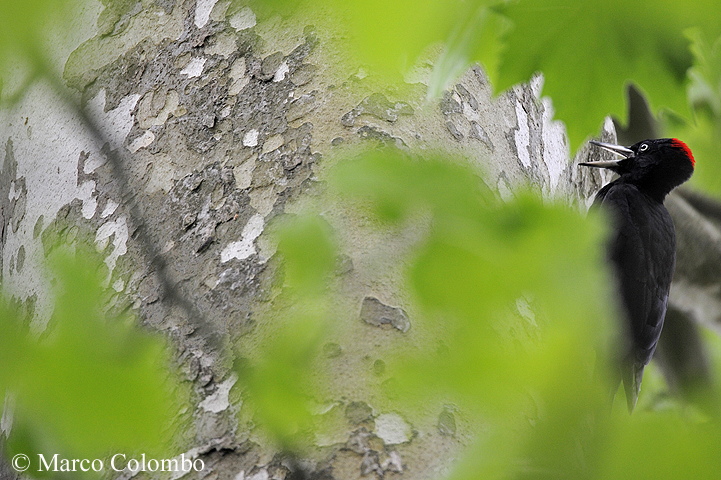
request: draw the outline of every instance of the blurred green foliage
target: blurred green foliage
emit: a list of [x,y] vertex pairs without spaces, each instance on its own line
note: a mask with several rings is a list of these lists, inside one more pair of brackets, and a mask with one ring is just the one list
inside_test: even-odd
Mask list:
[[[598,218],[584,219],[564,205],[543,205],[539,198],[527,195],[506,204],[496,200],[471,170],[438,160],[410,159],[396,154],[371,153],[361,160],[338,165],[334,179],[338,189],[352,198],[361,198],[371,205],[371,212],[388,219],[387,211],[396,212],[395,221],[400,222],[417,208],[428,210],[433,228],[421,243],[408,269],[408,284],[422,308],[421,328],[449,332],[443,336],[447,350],[433,356],[424,351],[418,358],[397,359],[401,389],[412,396],[451,393],[458,401],[482,410],[486,426],[504,437],[503,457],[510,463],[502,468],[507,474],[516,452],[527,441],[542,451],[535,456],[559,469],[569,460],[581,425],[605,400],[599,380],[594,378],[597,351],[602,353],[613,310],[608,308],[607,280],[600,265],[604,231]],[[529,392],[533,392],[549,413],[546,423],[517,437],[506,435],[516,429],[519,416],[529,408]],[[535,314],[524,318],[516,304],[526,304]],[[476,478],[490,478],[481,472],[493,467],[485,464]],[[490,458],[484,454],[485,461],[499,462],[501,457]],[[536,441],[530,433],[540,436]]]
[[[572,150],[597,131],[608,114],[625,121],[627,115],[624,92],[626,83],[632,82],[645,92],[654,112],[667,108],[687,119],[691,118],[686,92],[688,82],[687,71],[693,66],[694,58],[690,50],[687,29],[695,28],[708,38],[717,38],[721,32],[721,4],[714,0],[639,2],[584,0],[492,0],[450,1],[428,0],[420,2],[372,0],[365,2],[326,0],[309,4],[333,9],[339,18],[345,20],[351,31],[352,44],[361,59],[378,70],[392,75],[405,72],[433,45],[442,45],[442,54],[436,59],[428,87],[429,96],[437,97],[473,62],[481,63],[490,77],[496,93],[530,79],[534,73],[544,73],[544,94],[552,97],[557,118],[565,122]],[[287,11],[305,4],[297,1],[267,0],[255,2],[260,7],[274,6],[273,11]],[[712,67],[718,76],[718,63],[699,67],[703,70]]]
[[0,59],[3,70],[7,67],[6,61],[10,55],[28,54],[30,48],[39,48],[46,37],[45,30],[48,26],[48,22],[61,21],[73,2],[73,0],[3,0],[0,4],[1,15],[0,16]]
[[275,301],[276,315],[265,319],[271,323],[282,322],[281,327],[274,329],[278,332],[264,340],[261,357],[259,363],[251,363],[243,357],[235,366],[249,398],[257,410],[262,423],[284,447],[293,450],[299,449],[311,436],[312,421],[306,398],[308,381],[312,371],[312,361],[317,355],[326,327],[328,311],[327,281],[335,265],[337,251],[330,226],[321,218],[315,216],[285,217],[268,227],[278,239],[278,254],[283,258],[283,296]]
[[[720,470],[718,419],[674,407],[666,412],[638,412],[632,417],[603,414],[605,399],[596,377],[610,333],[608,282],[601,267],[602,222],[523,194],[511,203],[500,203],[472,172],[447,162],[373,152],[354,162],[340,163],[329,182],[342,196],[367,203],[371,216],[395,226],[417,214],[430,217],[432,227],[408,263],[407,285],[420,307],[419,329],[443,324],[444,351],[396,360],[393,367],[406,403],[438,389],[483,410],[486,432],[458,468],[454,478],[716,478]],[[597,130],[606,114],[625,118],[623,86],[631,80],[646,92],[654,110],[665,107],[692,119],[672,125],[692,147],[699,162],[695,182],[716,193],[720,190],[717,159],[721,153],[721,64],[718,40],[721,29],[721,3],[714,0],[635,2],[587,0],[446,1],[326,0],[315,4],[334,10],[348,24],[355,49],[365,62],[383,72],[403,72],[435,46],[441,52],[428,83],[429,96],[439,95],[471,62],[481,61],[499,92],[540,72],[545,75],[544,92],[552,97],[558,118],[565,120],[573,150]],[[130,328],[131,319],[110,319],[101,313],[99,280],[91,264],[60,258],[55,265],[60,287],[50,333],[38,343],[21,330],[14,311],[2,305],[0,345],[0,391],[12,391],[16,398],[16,426],[8,450],[59,448],[90,457],[115,449],[151,448],[162,440],[160,432],[173,409],[168,398],[165,349],[160,342]],[[337,254],[331,226],[317,216],[301,216],[278,228],[279,252],[284,260],[284,288],[273,320],[285,323],[276,336],[268,339],[256,363],[244,362],[236,367],[261,422],[285,444],[296,449],[312,423],[306,401],[315,379],[312,365],[321,345],[329,308],[328,282]],[[0,17],[0,79],[6,79],[18,56],[34,62],[40,57],[48,22],[61,23],[73,2],[41,0],[5,0]],[[299,7],[296,1],[262,1],[259,11],[274,12]],[[540,410],[534,426],[516,423],[528,409]],[[111,21],[130,3],[108,2]],[[527,305],[533,316],[523,315],[518,303]]]
[[83,4],[83,0],[0,0],[0,99],[3,103],[21,98],[26,88],[42,75],[52,75],[48,55],[48,51],[56,39],[55,35],[59,32],[67,32],[67,24],[76,8]]
[[[440,340],[445,349],[429,345],[415,356],[397,355],[387,363],[394,382],[395,409],[402,412],[441,397],[459,406],[477,425],[479,440],[461,460],[451,478],[459,480],[503,478],[680,478],[682,471],[693,472],[693,478],[715,478],[721,466],[721,432],[715,412],[700,413],[671,402],[661,409],[639,410],[630,418],[621,404],[611,411],[605,379],[605,354],[614,340],[614,305],[602,262],[605,220],[592,214],[586,219],[564,205],[544,205],[539,198],[525,194],[508,203],[500,202],[471,170],[444,160],[416,158],[393,151],[370,151],[355,160],[341,162],[329,173],[328,182],[335,195],[358,206],[383,228],[393,229],[423,217],[431,226],[408,258],[397,261],[407,265],[406,285],[418,305],[412,324]],[[271,321],[286,323],[261,351],[253,364],[240,367],[240,380],[257,412],[256,421],[269,428],[288,448],[299,448],[311,439],[313,413],[310,406],[315,386],[333,379],[319,378],[313,359],[321,354],[328,311],[334,297],[331,260],[338,253],[332,230],[322,217],[309,214],[294,218],[278,232],[285,276],[284,289]],[[295,272],[307,268],[313,289],[297,289]],[[301,252],[310,252],[325,267],[309,266]],[[652,381],[643,392],[652,396]]]
[[[691,41],[691,50],[694,56],[694,65],[689,71],[690,84],[688,91],[688,99],[693,112],[693,121],[685,121],[672,117],[664,117],[668,135],[683,139],[690,147],[697,161],[696,169],[692,178],[692,184],[718,197],[721,196],[721,176],[719,172],[721,165],[721,37],[710,37],[699,29],[693,29],[686,32]],[[708,38],[717,38],[709,44]]]
[[552,97],[557,117],[566,123],[572,150],[576,149],[588,136],[596,132],[605,116],[611,114],[625,121],[627,113],[624,103],[624,84],[634,82],[645,92],[654,112],[663,106],[688,117],[685,87],[687,70],[693,65],[684,30],[696,26],[714,37],[721,33],[721,4],[713,0],[702,0],[680,3],[667,0],[656,2],[637,2],[585,0],[524,0],[510,3],[503,11],[515,26],[505,41],[506,47],[496,81],[496,88],[502,90],[529,77],[535,70],[544,73],[544,93]]
[[[535,72],[544,73],[544,94],[552,97],[557,118],[566,122],[572,152],[587,138],[596,133],[607,114],[626,121],[624,87],[632,81],[645,93],[654,112],[674,112],[684,120],[668,131],[688,139],[703,168],[697,173],[695,183],[718,195],[718,159],[721,155],[718,106],[720,65],[715,41],[721,34],[721,4],[715,0],[636,2],[588,0],[422,0],[371,0],[364,2],[340,0],[303,1],[293,0],[247,0],[262,17],[292,13],[301,8],[330,10],[350,31],[349,47],[372,68],[397,79],[420,61],[440,50],[427,86],[430,99],[439,96],[472,62],[482,63],[497,93],[515,84],[528,81]],[[32,60],[28,81],[40,71],[49,25],[62,25],[81,0],[3,0],[0,21],[0,87],[23,60]],[[99,21],[104,34],[132,2],[105,0],[106,8]],[[236,0],[236,6],[247,2]]]
[[[73,255],[65,249],[56,250],[49,256],[56,287],[54,309],[47,329],[40,338],[32,334],[13,309],[4,302],[0,306],[0,394],[10,396],[14,405],[13,425],[6,449],[6,454],[25,453],[35,462],[39,452],[49,457],[57,453],[74,458],[101,458],[109,453],[126,452],[163,453],[170,446],[167,434],[185,398],[172,371],[168,345],[161,336],[139,331],[134,315],[110,316],[104,312],[105,289],[101,287],[106,270],[100,258],[79,248]],[[28,473],[38,472],[35,463]]]

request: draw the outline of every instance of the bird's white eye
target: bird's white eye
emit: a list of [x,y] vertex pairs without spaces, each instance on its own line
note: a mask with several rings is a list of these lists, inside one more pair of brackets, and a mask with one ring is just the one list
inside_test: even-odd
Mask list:
[[639,152],[643,152],[647,150],[649,147],[649,145],[645,143],[639,146]]

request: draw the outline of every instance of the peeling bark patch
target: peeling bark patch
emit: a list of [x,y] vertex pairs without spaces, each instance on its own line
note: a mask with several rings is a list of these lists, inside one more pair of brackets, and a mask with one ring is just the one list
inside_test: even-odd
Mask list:
[[245,480],[269,480],[269,475],[267,470],[266,469],[262,469],[257,472],[251,476],[245,477]]
[[373,371],[374,375],[378,376],[382,376],[385,372],[386,368],[386,365],[384,361],[380,359],[378,359],[374,361],[373,366]]
[[305,116],[313,110],[316,106],[316,99],[314,94],[305,94],[294,100],[291,103],[286,114],[286,118],[288,122],[292,122]]
[[16,262],[16,269],[19,274],[22,270],[24,265],[25,255],[25,248],[22,244],[18,250]]
[[113,251],[106,257],[105,262],[109,270],[108,282],[114,269],[118,258],[127,252],[126,244],[129,237],[129,233],[126,221],[126,217],[122,215],[117,220],[104,223],[97,231],[95,241],[97,251],[104,251],[112,235],[113,238]]
[[128,147],[128,149],[131,153],[135,153],[140,149],[148,146],[155,140],[155,136],[152,132],[148,130],[148,131],[144,132],[141,136],[132,141]]
[[262,147],[261,154],[265,154],[273,151],[281,147],[284,143],[283,135],[278,134],[266,139]]
[[198,0],[196,5],[194,22],[197,28],[202,28],[206,25],[210,18],[211,13],[213,8],[217,2],[217,0]]
[[363,426],[353,432],[349,437],[345,445],[345,448],[359,455],[363,455],[371,450],[370,443],[372,436]]
[[248,7],[244,7],[230,18],[230,24],[235,30],[239,31],[251,28],[256,25],[256,17],[253,11]]
[[35,224],[33,231],[33,239],[37,239],[40,234],[42,233],[44,220],[44,215],[41,214],[38,218]]
[[455,124],[450,121],[446,122],[446,126],[448,130],[455,139],[459,141],[463,140],[464,136],[463,135],[458,129],[455,125]]
[[384,131],[378,129],[372,126],[367,125],[358,129],[358,133],[361,139],[368,140],[376,140],[381,144],[386,146],[399,148],[400,149],[407,150],[408,148],[404,141],[400,137],[395,137]]
[[368,324],[380,327],[388,325],[393,327],[404,333],[408,331],[410,327],[410,322],[406,314],[401,308],[388,306],[380,302],[377,298],[371,297],[365,297],[361,309],[360,318]]
[[236,95],[251,81],[246,73],[246,61],[245,57],[240,57],[235,60],[231,67],[229,74],[230,77],[233,81],[228,91],[228,95]]
[[230,391],[236,382],[238,378],[237,376],[233,374],[225,381],[217,385],[217,388],[215,392],[204,399],[199,405],[199,407],[208,412],[214,413],[218,413],[225,410],[230,407],[229,396]]
[[479,106],[478,100],[470,91],[461,84],[457,84],[454,90],[444,92],[439,107],[446,121],[446,128],[456,141],[461,142],[467,138],[481,141],[491,152],[495,152],[495,147],[489,135],[483,127],[482,123],[487,122],[486,113]]
[[[140,129],[148,129],[154,126],[164,125],[172,115],[178,117],[184,114],[183,109],[180,105],[180,97],[176,90],[161,87],[156,90],[151,90],[146,93],[140,101],[136,113],[137,122]],[[130,149],[131,153],[135,153],[131,143]],[[147,147],[152,141],[143,146]],[[143,131],[143,136],[147,133]]]
[[381,457],[381,469],[385,472],[391,471],[392,472],[400,473],[403,471],[403,467],[402,460],[399,453],[396,450],[389,452],[385,458]]
[[471,124],[471,130],[470,137],[477,139],[484,143],[488,147],[491,152],[493,152],[495,148],[491,140],[486,131],[482,128],[480,124],[474,120],[470,122]]
[[503,201],[508,202],[512,201],[515,197],[509,181],[505,173],[503,171],[497,180],[496,188],[500,196]]
[[409,442],[412,437],[412,429],[401,416],[395,413],[381,414],[375,419],[376,431],[376,435],[383,440],[386,445],[394,445]]
[[446,406],[443,411],[439,415],[437,427],[440,434],[446,436],[454,436],[456,432],[456,426],[455,417],[452,411]]
[[549,181],[550,193],[552,196],[556,193],[560,184],[563,180],[564,173],[569,166],[570,149],[566,139],[565,127],[562,122],[553,120],[553,107],[549,99],[543,99],[543,129],[542,133],[543,139],[542,145],[544,150],[541,156],[547,168]]
[[88,104],[88,109],[93,117],[101,132],[103,139],[111,143],[111,148],[115,149],[120,148],[133,127],[134,117],[132,113],[137,103],[140,99],[142,95],[136,94],[128,95],[122,99],[117,107],[106,112],[106,92],[103,88]]
[[279,82],[285,79],[290,70],[288,65],[287,62],[282,62],[274,74],[273,79],[274,82]]
[[101,214],[101,218],[106,218],[114,213],[117,208],[120,205],[111,199],[108,199],[104,208]]
[[234,167],[233,172],[236,184],[236,188],[241,189],[245,189],[251,186],[253,176],[253,172],[256,167],[256,156],[252,156],[241,164]]
[[366,476],[375,471],[379,476],[382,476],[382,469],[380,468],[379,461],[377,453],[373,452],[367,452],[364,457],[361,463],[360,470],[362,476]]
[[202,74],[207,59],[205,58],[196,57],[192,59],[184,69],[180,71],[180,74],[188,76],[189,78],[198,77]]
[[303,64],[291,75],[290,79],[293,84],[297,86],[301,86],[306,84],[310,82],[314,76],[317,69],[316,65],[308,64]]
[[245,134],[242,141],[244,146],[250,147],[254,147],[258,145],[258,141],[259,131],[255,129],[252,129]]
[[89,180],[80,185],[76,196],[82,201],[82,216],[86,219],[91,219],[95,214],[97,207],[97,197],[93,195],[96,187],[95,181]]
[[3,264],[4,252],[8,231],[8,227],[13,217],[14,201],[13,203],[11,192],[14,180],[17,174],[17,164],[14,155],[13,144],[12,140],[9,136],[4,146],[4,158],[2,164],[0,178],[0,280],[2,280],[4,271]]
[[346,406],[345,413],[346,418],[351,424],[356,425],[366,422],[372,419],[373,414],[373,410],[367,403],[360,401],[356,402],[351,402]]
[[440,107],[441,111],[444,116],[449,116],[454,113],[462,113],[463,110],[461,104],[453,98],[453,94],[449,91],[445,91],[440,102]]
[[457,84],[456,89],[465,102],[469,104],[469,105],[474,111],[478,111],[478,103],[475,97],[461,84]]
[[16,180],[11,182],[8,198],[11,202],[10,207],[9,217],[11,220],[12,229],[13,233],[17,232],[20,223],[25,215],[27,203],[27,190],[25,177],[21,177]]
[[259,214],[255,214],[249,219],[242,232],[242,240],[229,243],[222,251],[220,255],[221,263],[225,263],[234,258],[242,260],[247,258],[256,253],[254,242],[257,237],[262,233],[264,226],[264,218]]
[[531,168],[531,160],[529,151],[530,145],[530,132],[528,124],[529,120],[529,116],[521,102],[517,102],[515,106],[516,112],[518,129],[516,130],[515,135],[516,150],[518,155],[518,158],[525,168]]
[[[270,55],[269,55],[262,60],[260,71],[257,76],[260,80],[267,81],[273,79],[277,82],[281,80],[275,80],[276,74],[281,68],[283,63],[284,57],[282,52],[276,52]],[[286,63],[286,69],[288,68]]]

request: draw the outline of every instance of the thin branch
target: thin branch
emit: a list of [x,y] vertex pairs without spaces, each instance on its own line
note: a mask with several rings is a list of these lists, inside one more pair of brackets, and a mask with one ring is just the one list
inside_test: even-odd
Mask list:
[[[112,174],[117,181],[120,188],[120,194],[131,221],[136,230],[136,236],[142,254],[155,272],[159,280],[162,289],[163,299],[181,308],[202,338],[212,347],[220,347],[222,342],[222,335],[215,330],[203,313],[190,301],[188,297],[181,294],[176,286],[171,280],[167,271],[167,266],[157,246],[148,233],[147,226],[143,213],[129,184],[129,179],[122,156],[122,149],[107,148],[105,153],[112,169]],[[56,74],[49,69],[45,68],[46,62],[42,54],[36,53],[35,58],[35,64],[42,77],[48,80],[54,91],[62,101],[78,115],[83,125],[93,138],[100,150],[109,141],[103,134],[96,121],[88,112],[68,91]]]

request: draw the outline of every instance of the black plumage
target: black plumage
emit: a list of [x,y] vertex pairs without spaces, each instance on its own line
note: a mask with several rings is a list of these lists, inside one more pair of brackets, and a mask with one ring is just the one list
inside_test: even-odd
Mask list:
[[651,360],[661,333],[667,308],[669,293],[675,267],[675,231],[673,222],[663,203],[667,193],[690,178],[694,170],[695,162],[689,148],[678,139],[657,139],[642,141],[628,148],[596,141],[591,143],[623,156],[621,160],[585,163],[579,165],[607,168],[619,174],[618,178],[602,188],[595,197],[594,206],[609,211],[612,222],[612,233],[607,251],[616,277],[621,309],[624,316],[625,340],[618,348],[615,369],[617,373],[612,389],[613,396],[623,380],[629,411],[633,411],[638,398],[644,368]]

